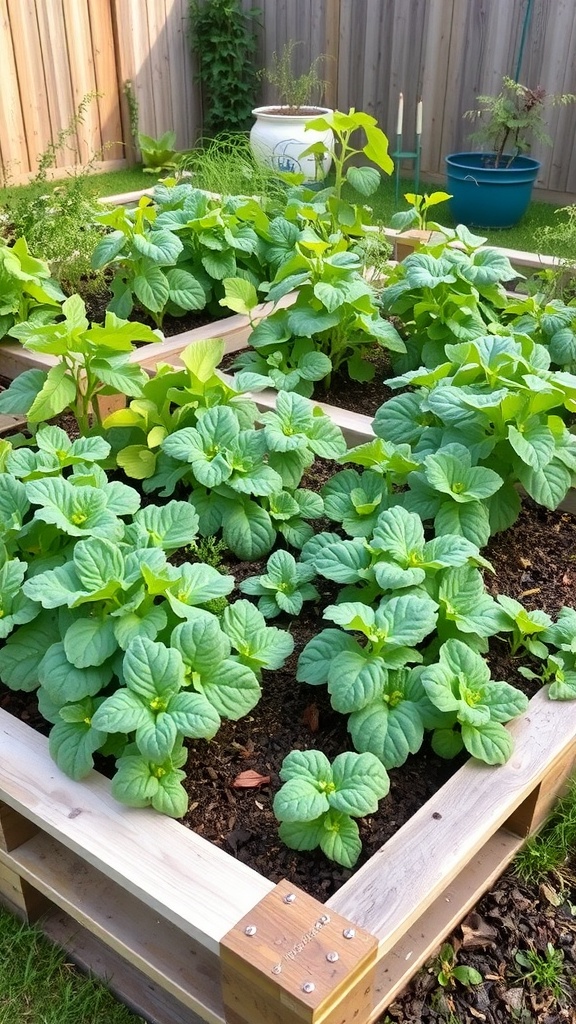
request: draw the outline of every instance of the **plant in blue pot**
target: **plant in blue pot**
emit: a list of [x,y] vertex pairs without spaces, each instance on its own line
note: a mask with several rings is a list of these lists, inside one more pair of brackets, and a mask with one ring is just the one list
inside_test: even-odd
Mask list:
[[448,189],[452,194],[450,210],[456,222],[477,227],[500,228],[511,227],[519,221],[529,205],[533,186],[540,168],[540,162],[528,155],[534,140],[551,146],[552,140],[546,129],[546,111],[551,105],[565,105],[576,100],[573,94],[549,94],[540,86],[532,89],[504,76],[502,90],[495,96],[482,95],[477,97],[478,108],[466,112],[463,116],[478,124],[470,139],[486,147],[484,151],[453,153],[446,157]]

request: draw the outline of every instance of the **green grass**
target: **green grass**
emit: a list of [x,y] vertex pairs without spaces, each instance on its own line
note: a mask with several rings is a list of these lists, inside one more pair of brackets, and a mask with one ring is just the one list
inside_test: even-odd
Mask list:
[[142,1019],[117,1002],[103,985],[94,979],[83,975],[70,963],[62,952],[46,940],[38,930],[22,924],[0,907],[0,1024],[143,1024]]
[[576,856],[576,780],[573,780],[567,793],[558,803],[542,830],[535,836],[529,839],[515,859],[514,864],[515,871],[522,880],[530,884],[541,882],[551,870],[560,870],[570,856]]
[[[555,204],[533,201],[520,223],[513,228],[500,230],[488,229],[478,229],[477,233],[488,238],[489,245],[533,252],[537,251],[553,255],[570,257],[571,253],[567,251],[558,251],[559,247],[563,250],[564,242],[541,237],[543,227],[557,227],[558,219]],[[396,212],[394,178],[390,177],[383,180],[377,192],[364,201],[373,208],[375,217],[384,224],[389,224],[392,216]],[[449,227],[454,227],[456,222],[451,218],[447,203],[434,207],[430,219]],[[403,198],[404,193],[414,191],[414,180],[406,179],[400,181],[400,210],[406,210],[410,208]],[[446,186],[421,182],[419,186],[420,193],[444,190]],[[343,194],[345,198],[358,202],[358,197],[348,186]]]

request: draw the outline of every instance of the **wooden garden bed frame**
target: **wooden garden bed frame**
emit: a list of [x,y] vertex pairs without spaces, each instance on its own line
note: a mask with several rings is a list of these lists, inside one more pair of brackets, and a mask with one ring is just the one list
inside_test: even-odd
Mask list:
[[[532,699],[526,713],[510,725],[516,750],[506,765],[495,769],[470,759],[325,905],[284,882],[276,885],[183,826],[152,811],[124,808],[111,798],[109,782],[94,772],[81,784],[66,778],[49,757],[46,738],[0,709],[0,899],[15,912],[39,923],[77,961],[106,979],[114,993],[156,1024],[371,1024],[504,869],[527,837],[539,827],[557,796],[563,792],[576,764],[576,703],[551,703],[543,690]],[[196,339],[224,335],[229,352],[245,346],[250,328],[246,318],[237,316],[140,349],[133,358],[151,372],[157,361],[177,364],[180,351]],[[12,378],[24,369],[52,365],[53,359],[5,342],[0,346],[0,373]],[[373,437],[369,417],[323,406],[343,429],[350,445]],[[261,408],[274,405],[275,394],[264,392],[254,396]]]

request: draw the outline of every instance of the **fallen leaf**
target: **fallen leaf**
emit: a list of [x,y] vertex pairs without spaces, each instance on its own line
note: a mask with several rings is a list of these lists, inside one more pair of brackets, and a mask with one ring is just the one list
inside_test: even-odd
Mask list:
[[305,708],[301,718],[302,723],[307,726],[310,732],[314,733],[318,731],[319,727],[319,711],[316,704],[312,703]]
[[555,907],[561,906],[564,902],[564,897],[559,894],[552,886],[544,882],[540,887],[540,896],[544,898],[548,903]]
[[261,786],[270,784],[271,780],[270,776],[264,776],[253,770],[246,770],[238,774],[232,783],[233,788],[257,788]]
[[485,920],[478,913],[471,913],[463,922],[461,926],[462,936],[462,946],[469,949],[478,948],[482,948],[494,944],[497,937],[497,930]]

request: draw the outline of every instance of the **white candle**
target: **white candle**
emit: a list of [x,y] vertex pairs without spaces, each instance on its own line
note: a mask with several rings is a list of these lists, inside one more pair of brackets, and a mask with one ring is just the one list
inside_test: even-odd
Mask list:
[[403,117],[403,106],[404,102],[403,98],[403,94],[401,91],[399,95],[399,100],[398,113],[396,135],[402,135]]
[[420,136],[422,133],[422,109],[423,107],[422,100],[420,100],[417,105],[416,126],[416,135]]

